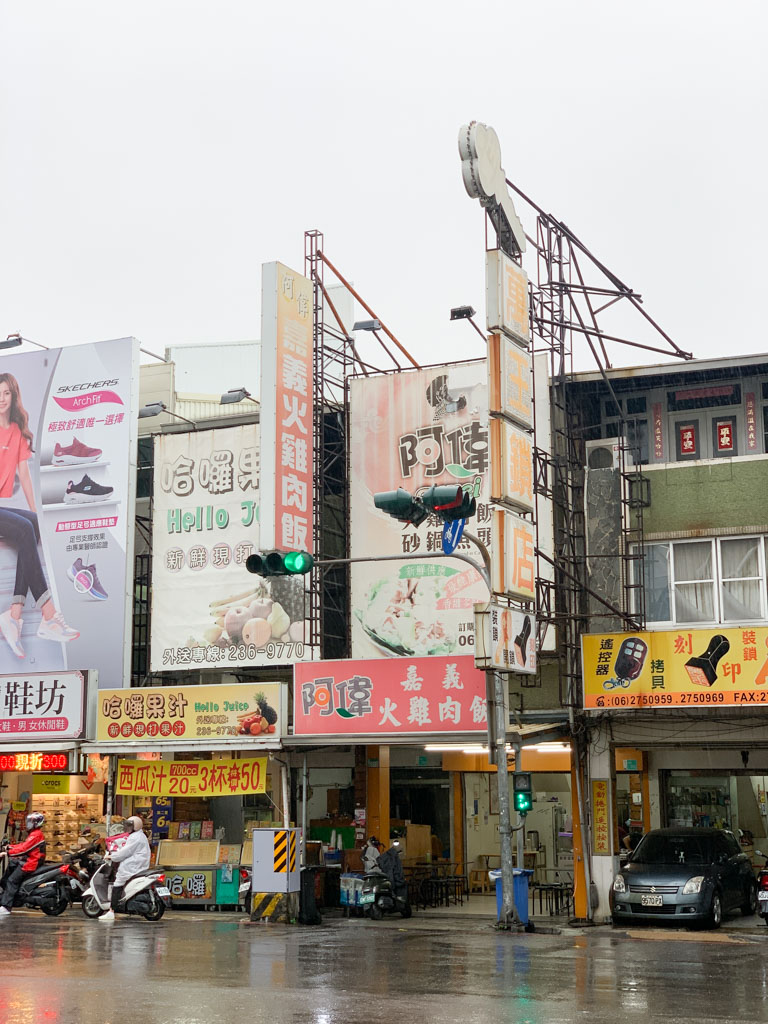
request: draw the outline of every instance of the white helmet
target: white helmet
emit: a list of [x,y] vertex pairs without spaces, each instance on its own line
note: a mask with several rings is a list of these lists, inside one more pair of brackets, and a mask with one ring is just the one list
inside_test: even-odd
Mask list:
[[126,819],[125,822],[126,830],[130,832],[139,831],[143,829],[143,822],[140,816],[135,815]]

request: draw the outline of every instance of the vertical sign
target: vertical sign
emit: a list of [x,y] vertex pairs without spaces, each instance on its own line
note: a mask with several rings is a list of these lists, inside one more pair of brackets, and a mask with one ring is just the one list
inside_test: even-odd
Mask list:
[[611,855],[610,794],[608,779],[592,779],[592,849],[593,855]]
[[494,510],[492,520],[491,579],[493,592],[509,595],[523,601],[535,601],[535,527],[533,523],[518,516],[499,510]]
[[715,426],[716,449],[720,453],[734,453],[734,423],[732,418],[721,420],[717,420]]
[[262,368],[260,397],[261,405],[261,452],[263,485],[260,524],[260,549],[312,550],[313,500],[313,295],[311,281],[276,261],[262,266]]
[[653,426],[654,448],[654,456],[657,461],[663,461],[664,457],[663,427],[662,422],[662,404],[657,402],[652,405]]
[[490,331],[500,330],[511,335],[521,344],[527,345],[530,337],[529,329],[528,281],[525,271],[516,263],[500,250],[492,250],[487,253],[486,264],[486,294],[487,326]]
[[688,424],[678,424],[678,447],[680,455],[687,457],[694,457],[698,455],[697,435],[697,427],[693,422]]
[[754,392],[745,393],[745,408],[746,428],[747,450],[753,452],[757,450],[756,396]]
[[503,335],[493,334],[489,337],[489,408],[492,413],[500,414],[526,428],[533,428],[532,384],[530,355],[518,345]]
[[[533,512],[534,505],[533,484],[533,455],[532,436],[516,425],[494,417],[491,421],[491,449],[492,453],[491,474],[491,496],[493,501],[508,504],[525,512]],[[495,458],[497,452],[499,457]]]

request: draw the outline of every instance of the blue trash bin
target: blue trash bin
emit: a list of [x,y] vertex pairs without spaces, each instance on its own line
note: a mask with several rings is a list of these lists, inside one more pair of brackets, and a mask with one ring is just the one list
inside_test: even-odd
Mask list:
[[[533,874],[533,870],[513,868],[513,899],[519,918],[524,925],[529,923],[528,901],[529,876]],[[501,914],[503,897],[502,892],[502,883],[501,870],[496,869],[489,871],[489,880],[495,884],[496,891],[497,921]]]

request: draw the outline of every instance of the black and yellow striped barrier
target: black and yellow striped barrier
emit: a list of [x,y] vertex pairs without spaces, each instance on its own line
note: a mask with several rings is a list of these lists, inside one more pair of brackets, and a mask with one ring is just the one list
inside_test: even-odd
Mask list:
[[[274,873],[286,873],[288,869],[288,830],[281,830],[274,833]],[[294,850],[294,866],[295,864],[295,840],[292,835],[293,848]],[[291,870],[295,870],[292,866]]]

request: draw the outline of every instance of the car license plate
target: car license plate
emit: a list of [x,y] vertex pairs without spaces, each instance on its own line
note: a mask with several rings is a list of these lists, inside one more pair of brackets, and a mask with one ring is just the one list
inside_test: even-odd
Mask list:
[[362,893],[360,896],[360,904],[366,904],[373,903],[375,899],[375,894],[371,893]]
[[156,889],[157,894],[162,897],[170,897],[170,890],[166,887],[161,886],[157,886]]
[[768,900],[768,890],[764,891],[758,891],[757,896],[759,901],[764,901]]
[[663,905],[663,900],[661,895],[641,895],[641,906],[651,906],[658,907]]

